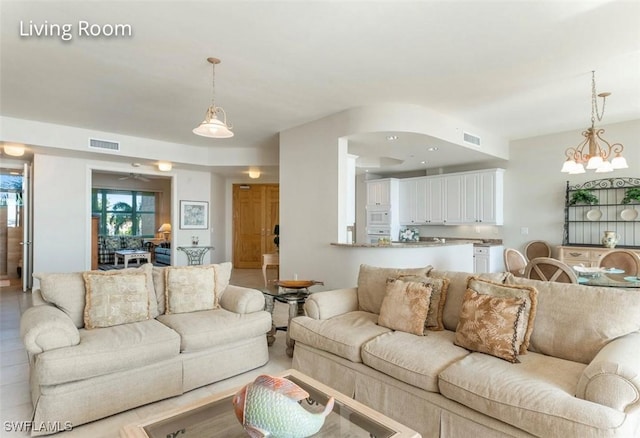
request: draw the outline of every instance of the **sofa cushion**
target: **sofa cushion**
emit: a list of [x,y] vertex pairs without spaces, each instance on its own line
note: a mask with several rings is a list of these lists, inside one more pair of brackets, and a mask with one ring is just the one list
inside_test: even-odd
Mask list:
[[179,333],[181,339],[179,351],[188,353],[203,350],[208,348],[258,336],[264,336],[271,328],[271,318],[268,312],[263,311],[246,314],[237,314],[221,308],[217,309],[190,313],[160,315],[157,320]]
[[211,310],[219,307],[218,299],[215,289],[215,269],[211,266],[183,266],[179,267],[169,267],[165,269],[165,314],[180,313],[185,313],[204,310]]
[[100,272],[83,272],[86,294],[84,316],[85,329],[105,327],[146,320],[150,318],[149,304],[151,294],[148,290],[146,276],[143,272],[135,273],[121,274],[116,271]]
[[364,264],[360,266],[357,286],[357,290],[359,306],[359,310],[371,313],[379,314],[382,301],[386,293],[386,282],[388,278],[396,278],[402,275],[409,275],[426,276],[432,267],[402,269],[400,268],[382,268]]
[[446,397],[487,415],[524,430],[536,436],[557,437],[597,437],[613,435],[613,431],[625,422],[626,413],[577,398],[574,394],[578,380],[586,365],[574,362],[530,352],[521,358],[521,364],[514,365],[494,357],[478,353],[473,353],[447,367],[440,375],[440,392]]
[[525,320],[524,311],[526,304],[524,298],[508,297],[500,297],[478,293],[468,288],[465,295],[455,335],[455,344],[470,350],[489,354],[506,360],[510,362],[517,362],[521,344],[521,340],[524,336],[524,329],[518,335],[518,327],[522,327],[522,321]]
[[334,354],[354,362],[362,362],[361,349],[365,343],[382,334],[390,332],[390,329],[377,325],[378,315],[372,313],[360,311],[354,311],[323,320],[318,320],[303,316],[293,318],[290,323],[289,332],[291,338],[305,344]]
[[453,344],[454,333],[450,331],[440,331],[436,332],[430,332],[425,336],[418,336],[402,332],[396,332],[383,334],[366,343],[362,350],[362,359],[365,364],[383,373],[406,383],[431,392],[439,392],[438,383],[438,376],[440,372],[454,362],[470,354],[467,350]]
[[122,241],[120,236],[105,236],[104,239],[104,246],[107,250],[112,251],[116,251],[122,249]]
[[530,343],[529,350],[565,359],[588,364],[603,347],[612,340],[640,330],[640,293],[636,290],[631,290],[554,282],[547,282],[515,277],[509,274],[506,283],[533,286],[538,291],[537,300],[538,307]]
[[[59,308],[71,318],[78,329],[84,327],[84,320],[85,298],[86,293],[85,284],[82,271],[74,273],[34,273],[33,277],[39,280],[41,296],[45,301],[54,305]],[[150,298],[149,302],[151,318],[155,318],[158,314],[158,310],[152,272],[153,268],[153,264],[145,264],[139,267],[123,269],[113,272],[125,275],[132,272],[143,272],[146,276]]]
[[398,277],[398,278],[405,281],[418,281],[425,282],[431,286],[432,290],[428,314],[425,323],[425,327],[426,329],[435,331],[444,330],[443,319],[443,313],[446,300],[449,283],[449,279],[443,278],[408,276],[403,276]]
[[[200,265],[203,266],[212,266],[215,271],[215,282],[216,292],[219,300],[229,284],[232,267],[232,262],[225,262],[223,263],[208,265]],[[155,291],[157,299],[157,305],[159,314],[164,314],[166,298],[165,293],[165,272],[168,267],[153,267],[153,279]]]
[[404,281],[392,278],[387,280],[387,291],[382,303],[379,317],[378,324],[384,327],[417,335],[423,335],[424,331],[425,323],[429,308],[432,290],[431,286],[423,282]]
[[526,354],[530,341],[530,337],[533,330],[535,317],[537,309],[537,291],[533,286],[517,285],[506,285],[477,277],[469,278],[467,287],[475,292],[482,294],[500,297],[506,297],[521,298],[525,300],[525,305],[522,311],[522,318],[518,318],[518,325],[516,332],[518,337],[517,341],[520,345],[520,349],[519,354]]
[[38,373],[37,379],[41,385],[53,385],[85,379],[140,367],[176,356],[180,353],[180,338],[177,333],[156,320],[151,320],[92,330],[80,329],[80,343],[76,345],[43,352],[36,357],[36,365],[33,369]]
[[458,316],[460,312],[464,295],[466,291],[469,278],[474,276],[500,283],[504,282],[506,273],[495,273],[471,274],[467,272],[447,271],[434,269],[429,272],[428,276],[436,278],[445,278],[449,280],[449,285],[447,289],[447,295],[443,313],[443,320],[444,328],[451,331],[455,331],[458,323]]

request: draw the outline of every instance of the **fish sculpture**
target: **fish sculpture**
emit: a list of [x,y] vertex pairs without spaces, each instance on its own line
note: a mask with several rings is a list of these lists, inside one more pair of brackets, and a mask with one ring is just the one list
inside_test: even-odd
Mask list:
[[306,391],[288,379],[265,375],[261,375],[237,392],[232,401],[236,417],[251,438],[301,438],[310,436],[318,432],[324,423],[326,417],[332,411],[334,403],[333,396],[328,401],[323,412],[313,413],[304,408],[299,402],[310,397]]

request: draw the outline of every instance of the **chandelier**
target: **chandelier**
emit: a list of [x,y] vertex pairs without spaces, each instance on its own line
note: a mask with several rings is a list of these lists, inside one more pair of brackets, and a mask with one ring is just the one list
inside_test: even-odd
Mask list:
[[[619,143],[611,144],[601,137],[605,129],[595,129],[595,118],[601,121],[604,115],[606,98],[612,93],[605,92],[601,93],[596,96],[595,73],[596,72],[592,71],[592,94],[591,127],[581,133],[585,139],[575,148],[570,147],[566,149],[565,154],[567,158],[562,167],[561,172],[572,174],[576,174],[585,173],[585,164],[587,169],[594,169],[598,173],[611,172],[614,170],[628,168],[626,160],[622,155],[623,145]],[[598,109],[598,104],[597,97],[602,97],[602,115]]]
[[[234,136],[234,133],[231,131],[232,127],[226,123],[226,113],[224,109],[215,105],[215,65],[221,63],[220,59],[211,57],[206,60],[212,64],[212,92],[211,103],[206,113],[204,121],[197,127],[192,132],[201,136],[212,138],[229,138]],[[218,115],[222,115],[222,120],[218,119]]]

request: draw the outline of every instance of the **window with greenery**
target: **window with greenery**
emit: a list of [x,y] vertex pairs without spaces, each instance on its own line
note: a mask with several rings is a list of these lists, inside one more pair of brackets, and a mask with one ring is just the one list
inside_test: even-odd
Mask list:
[[92,189],[92,214],[99,217],[99,234],[104,235],[133,235],[147,237],[153,237],[157,228],[156,223],[156,193],[150,192],[104,189]]

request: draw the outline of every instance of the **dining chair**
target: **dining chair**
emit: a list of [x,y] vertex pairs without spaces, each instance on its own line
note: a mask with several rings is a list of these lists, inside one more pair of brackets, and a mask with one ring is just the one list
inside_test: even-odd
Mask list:
[[524,277],[544,281],[549,281],[567,283],[578,283],[577,275],[575,273],[568,265],[555,259],[548,257],[538,257],[530,261],[525,268]]
[[527,264],[527,261],[525,257],[521,252],[516,249],[512,248],[505,248],[503,253],[504,263],[506,270],[514,275],[519,277],[523,277],[525,268]]
[[626,275],[639,277],[640,273],[640,257],[633,251],[621,249],[614,249],[603,254],[599,261],[598,267],[609,268],[615,268],[623,270]]
[[552,251],[550,244],[545,241],[541,240],[535,240],[529,242],[525,245],[524,252],[525,258],[529,261],[539,257],[551,257]]

